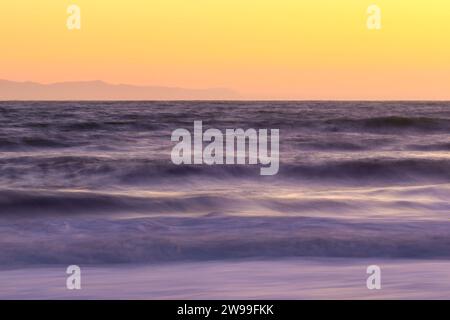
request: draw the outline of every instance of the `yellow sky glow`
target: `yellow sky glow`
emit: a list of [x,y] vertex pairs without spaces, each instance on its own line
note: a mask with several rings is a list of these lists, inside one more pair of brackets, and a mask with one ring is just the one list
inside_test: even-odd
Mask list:
[[[30,80],[44,83],[61,81],[102,80],[113,83],[171,86],[194,88],[226,87],[239,91],[246,99],[450,99],[450,1],[446,0],[181,0],[132,0],[122,1],[100,0],[15,0],[0,2],[0,78],[18,81]],[[370,30],[366,27],[367,9],[373,3],[382,9],[382,30]],[[68,30],[66,26],[67,8],[71,3],[81,7],[81,30]]]

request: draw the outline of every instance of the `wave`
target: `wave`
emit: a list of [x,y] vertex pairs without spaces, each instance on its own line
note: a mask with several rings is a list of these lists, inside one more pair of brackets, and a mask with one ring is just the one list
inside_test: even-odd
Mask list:
[[372,181],[399,183],[411,181],[446,182],[450,181],[450,159],[440,159],[406,158],[402,159],[388,158],[370,158],[322,161],[317,163],[305,162],[281,162],[279,172],[276,176],[268,177],[260,176],[260,165],[181,165],[177,166],[165,161],[142,158],[126,158],[118,159],[103,157],[63,156],[61,157],[20,157],[0,159],[0,180],[4,186],[12,187],[57,188],[88,188],[110,186],[131,186],[167,184],[183,184],[193,182],[203,183],[207,181],[225,182],[229,179],[256,181],[300,182],[304,180],[355,182],[368,183]]
[[141,263],[156,263],[186,260],[210,260],[297,257],[325,257],[430,258],[450,259],[450,225],[449,221],[431,222],[369,222],[339,221],[334,219],[289,217],[239,217],[215,215],[201,218],[150,218],[115,220],[57,220],[8,222],[0,226],[1,238],[0,265],[70,264],[75,262],[79,264]]
[[114,192],[76,191],[22,190],[0,190],[0,218],[32,217],[45,219],[49,217],[56,217],[67,218],[79,216],[103,217],[108,218],[116,216],[127,216],[135,214],[149,216],[172,214],[186,216],[211,216],[223,214],[232,214],[241,216],[246,214],[267,215],[319,215],[332,216],[340,214],[348,218],[359,217],[379,216],[381,212],[395,212],[395,216],[425,216],[429,218],[445,218],[450,210],[450,203],[446,201],[449,195],[448,189],[443,184],[438,187],[415,187],[398,190],[375,189],[368,192],[356,192],[348,191],[336,198],[331,194],[318,193],[318,195],[281,198],[256,192],[250,197],[242,196],[238,189],[229,188],[212,192],[205,190],[192,193],[187,191],[175,193],[168,191],[150,192],[146,193],[131,191]]
[[417,179],[426,179],[444,181],[450,181],[450,160],[444,159],[419,159],[415,158],[405,159],[381,158],[371,158],[367,159],[354,159],[343,161],[332,161],[316,164],[299,165],[289,164],[283,166],[280,172],[288,177],[301,177],[311,179],[365,179],[369,179],[385,181],[405,181]]
[[20,214],[28,216],[33,216],[54,215],[66,217],[72,214],[92,214],[105,213],[109,214],[120,213],[143,213],[147,214],[158,213],[199,213],[210,212],[212,208],[232,209],[245,204],[244,200],[222,196],[206,195],[179,197],[141,197],[122,194],[110,194],[90,192],[60,191],[2,190],[0,193],[0,216],[4,217],[9,215],[16,217]]
[[[175,195],[168,193],[165,197],[163,192],[158,196],[133,196],[128,194],[100,193],[84,191],[64,191],[0,190],[0,217],[16,217],[23,216],[46,217],[51,216],[68,217],[77,215],[94,215],[104,213],[105,217],[120,213],[130,214],[135,213],[150,215],[171,213],[176,214],[215,215],[221,212],[233,212],[238,214],[243,211],[253,210],[260,213],[270,211],[274,212],[295,213],[330,210],[343,212],[360,209],[362,207],[368,208],[371,203],[354,201],[341,201],[330,199],[313,199],[289,200],[283,201],[270,198],[258,198],[248,199],[233,195],[220,193],[216,194],[200,193],[196,195]],[[422,207],[417,202],[411,206]]]
[[47,138],[32,136],[34,137],[24,137],[20,138],[14,137],[9,138],[1,137],[0,140],[0,150],[7,151],[11,151],[24,150],[30,148],[35,148],[33,149],[42,148],[65,148],[77,146],[81,144],[71,143],[58,139]]
[[365,131],[390,131],[411,130],[428,132],[441,131],[450,132],[450,119],[444,118],[422,117],[385,116],[382,117],[362,118],[342,118],[328,119],[323,122],[327,125],[332,127],[330,128],[335,131],[353,129]]
[[158,130],[164,128],[164,125],[155,123],[153,119],[150,120],[144,117],[139,118],[141,119],[131,120],[127,121],[123,119],[116,119],[108,121],[82,121],[66,123],[59,124],[57,128],[62,131],[72,131],[76,132],[80,131],[107,131],[122,130],[126,130],[151,131]]
[[317,151],[315,150],[324,151],[358,151],[369,150],[376,146],[380,145],[380,141],[374,141],[371,143],[362,143],[347,141],[315,141],[313,139],[306,141],[303,138],[302,141],[294,141],[288,146],[296,147],[302,150],[310,150]]
[[434,143],[425,145],[423,144],[417,144],[409,145],[408,148],[409,150],[426,151],[450,151],[450,142],[448,143]]

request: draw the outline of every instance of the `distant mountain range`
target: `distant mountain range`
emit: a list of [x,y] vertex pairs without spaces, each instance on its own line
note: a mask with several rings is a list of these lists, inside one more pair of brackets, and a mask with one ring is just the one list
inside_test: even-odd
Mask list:
[[239,94],[232,90],[224,88],[195,89],[191,89],[172,87],[148,86],[139,86],[123,84],[112,84],[100,81],[63,82],[46,84],[31,82],[17,82],[5,80],[0,80],[0,100],[234,100],[240,98]]

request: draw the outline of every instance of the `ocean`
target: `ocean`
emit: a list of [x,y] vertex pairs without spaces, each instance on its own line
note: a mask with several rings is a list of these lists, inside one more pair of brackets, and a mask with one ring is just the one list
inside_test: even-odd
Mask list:
[[[118,291],[112,296],[122,298],[187,298],[211,297],[330,298],[352,298],[365,296],[366,263],[386,265],[387,270],[396,270],[376,297],[415,298],[450,298],[449,270],[450,264],[450,102],[223,102],[170,101],[164,102],[0,102],[0,298],[71,298],[67,291],[58,296],[55,279],[65,278],[65,267],[75,264],[90,271],[96,290],[82,290],[88,298],[111,296],[110,281],[114,278]],[[280,129],[279,173],[272,176],[261,176],[257,165],[175,165],[171,162],[172,132],[179,127],[192,130],[194,121],[202,121],[204,128]],[[131,277],[119,281],[108,274]],[[204,284],[210,278],[222,285]],[[179,280],[186,275],[189,285]],[[346,270],[347,276],[333,276]],[[234,283],[231,288],[225,279]]]

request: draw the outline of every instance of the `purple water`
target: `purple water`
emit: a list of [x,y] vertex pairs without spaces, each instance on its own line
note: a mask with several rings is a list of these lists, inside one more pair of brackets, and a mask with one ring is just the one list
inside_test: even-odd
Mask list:
[[[331,258],[356,259],[404,259],[432,263],[438,259],[446,263],[450,257],[450,103],[443,102],[0,102],[0,267],[8,272],[38,267],[57,268],[71,264],[101,268],[128,268],[137,264],[152,268],[163,265],[175,268],[185,263],[214,264],[217,268],[233,261],[264,261],[268,263],[299,259]],[[170,160],[172,130],[179,128],[192,129],[194,121],[203,121],[204,128],[280,129],[280,170],[276,176],[259,176],[259,167],[234,165],[219,166],[193,165],[174,166]]]

